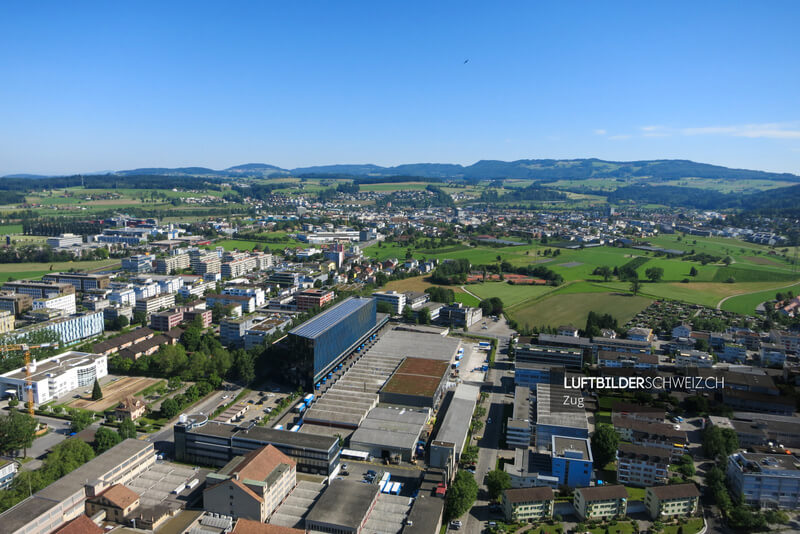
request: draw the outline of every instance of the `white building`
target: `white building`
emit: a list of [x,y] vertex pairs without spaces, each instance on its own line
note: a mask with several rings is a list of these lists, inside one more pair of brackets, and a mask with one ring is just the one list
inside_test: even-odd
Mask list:
[[[50,401],[66,394],[75,389],[83,387],[91,388],[95,380],[107,376],[107,356],[81,352],[69,351],[41,361],[31,362],[31,373],[33,401],[37,405]],[[5,393],[14,395],[22,401],[27,402],[26,381],[26,372],[25,367],[0,375],[0,386]]]
[[158,295],[161,293],[161,289],[158,283],[152,280],[148,280],[133,287],[136,296],[136,300],[144,300]]
[[706,352],[694,350],[680,351],[675,357],[675,364],[679,367],[686,367],[691,366],[701,368],[709,368],[713,366],[714,360],[710,354]]
[[55,248],[61,248],[81,245],[83,243],[82,236],[69,233],[64,233],[57,237],[49,237],[46,241],[48,246]]
[[240,286],[230,286],[225,288],[221,291],[223,295],[229,295],[253,297],[255,300],[255,306],[260,307],[264,305],[266,301],[266,293],[262,288],[253,286],[246,287]]
[[120,305],[134,306],[136,302],[136,295],[134,290],[129,288],[122,289],[118,289],[111,292],[108,296],[108,301],[116,303]]
[[34,310],[46,308],[62,310],[64,315],[71,315],[76,313],[76,306],[75,293],[45,298],[33,299],[33,308]]
[[11,338],[21,337],[30,333],[42,330],[49,330],[55,332],[60,338],[61,345],[66,345],[104,333],[104,315],[103,311],[92,311],[65,317],[58,318],[17,329],[8,335]]
[[385,302],[391,305],[394,313],[398,314],[402,313],[406,303],[406,298],[405,294],[397,291],[390,290],[388,291],[383,291],[375,292],[371,295],[379,302]]
[[183,285],[183,279],[180,277],[175,277],[173,278],[166,278],[158,280],[158,283],[161,293],[177,293]]

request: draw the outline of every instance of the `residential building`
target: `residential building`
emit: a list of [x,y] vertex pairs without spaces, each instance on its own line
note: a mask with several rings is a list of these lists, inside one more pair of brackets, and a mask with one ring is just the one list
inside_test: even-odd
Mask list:
[[209,273],[221,273],[221,259],[216,253],[197,250],[190,252],[190,267],[195,274],[202,275]]
[[136,297],[136,292],[131,288],[120,288],[112,291],[108,296],[108,300],[119,305],[124,305],[135,306],[137,298]]
[[145,327],[140,327],[112,338],[108,339],[96,344],[92,347],[92,351],[97,354],[110,355],[118,352],[135,344],[142,342],[155,336],[155,332],[149,328]]
[[679,367],[687,367],[710,368],[714,365],[714,358],[709,353],[697,350],[684,350],[675,354],[675,364]]
[[130,396],[123,399],[117,406],[114,413],[117,419],[121,420],[128,419],[135,420],[143,416],[146,412],[146,404],[142,399]]
[[233,517],[265,522],[296,485],[296,463],[272,445],[268,445],[234,458],[216,473],[209,473],[206,478],[206,488],[203,494],[203,504],[206,511]]
[[668,519],[675,517],[684,517],[693,515],[698,512],[700,492],[694,483],[682,484],[664,485],[647,488],[644,501],[650,518],[654,521]]
[[14,478],[18,470],[18,465],[16,462],[7,460],[0,459],[0,490],[7,489],[13,481]]
[[220,341],[223,345],[230,346],[243,346],[246,331],[258,322],[265,318],[257,315],[237,318],[225,318],[220,321]]
[[663,423],[654,423],[619,415],[612,414],[612,423],[621,440],[637,445],[659,448],[667,452],[671,460],[675,461],[688,452],[688,439],[685,431],[675,430],[672,425]]
[[222,291],[222,295],[233,295],[253,297],[255,301],[255,307],[260,307],[264,305],[266,301],[266,292],[261,288],[257,286],[242,286],[238,285],[236,286],[226,286]]
[[726,378],[726,386],[722,391],[722,402],[735,410],[755,412],[787,416],[791,416],[795,411],[796,406],[793,398],[779,395],[757,393],[750,391],[739,390],[729,387]]
[[171,307],[175,305],[175,294],[159,294],[159,295],[141,300],[137,300],[135,306],[135,311],[143,312],[148,316],[163,309]]
[[653,354],[637,352],[633,353],[614,351],[598,351],[598,365],[602,367],[644,369],[658,369],[658,356]]
[[[96,379],[100,379],[108,374],[107,365],[107,357],[104,355],[70,351],[42,360],[31,362],[31,379],[33,400],[34,404],[39,405],[62,396],[71,391],[80,387],[91,387]],[[28,396],[28,391],[26,387],[26,368],[19,368],[0,375],[0,386],[5,392],[13,391],[17,399],[27,402]]]
[[605,485],[601,486],[579,488],[574,491],[573,506],[578,516],[582,521],[591,520],[599,520],[623,517],[627,514],[627,503],[628,495],[624,485]]
[[244,337],[244,345],[247,350],[256,346],[263,345],[267,340],[267,338],[278,331],[284,331],[287,327],[291,325],[291,319],[284,316],[277,316],[268,318],[247,328]]
[[781,345],[770,343],[762,343],[760,349],[760,359],[762,367],[779,368],[784,368],[786,361],[786,355],[785,351]]
[[468,328],[482,319],[482,312],[481,308],[474,308],[463,305],[463,303],[456,303],[448,306],[443,306],[440,310],[440,320],[444,323],[452,326],[456,326]]
[[558,327],[557,334],[562,336],[575,337],[579,337],[579,329],[572,325],[562,325]]
[[507,489],[503,493],[502,504],[505,520],[510,523],[529,522],[537,522],[552,519],[554,506],[554,493],[551,487],[536,487],[532,488]]
[[129,272],[140,273],[147,273],[153,271],[153,257],[145,254],[138,254],[122,259],[122,269]]
[[314,288],[301,291],[295,295],[296,306],[298,311],[307,311],[313,309],[319,309],[324,307],[333,300],[335,295],[333,291]]
[[[405,293],[392,290],[384,291],[373,292],[372,296],[379,302],[385,302],[391,306],[393,314],[397,315],[401,314],[406,304],[406,297]],[[441,315],[441,309],[440,311],[440,317]]]
[[770,333],[770,342],[776,344],[781,345],[785,351],[794,354],[800,354],[800,332],[794,331],[795,332],[772,330]]
[[603,337],[593,337],[591,341],[596,354],[600,351],[609,351],[632,352],[647,353],[651,352],[652,345],[649,341]]
[[67,283],[73,285],[76,291],[86,292],[95,289],[105,289],[109,286],[110,280],[109,275],[105,274],[77,273],[65,273],[52,273],[44,275],[42,280],[46,282]]
[[155,264],[155,273],[168,275],[182,270],[187,269],[191,266],[191,260],[189,254],[183,253],[179,253],[173,255],[156,259]]
[[788,454],[768,454],[740,452],[728,456],[727,477],[733,495],[743,495],[745,504],[760,508],[774,509],[775,508],[797,510],[800,506],[800,463],[794,455]]
[[221,264],[221,273],[224,278],[236,278],[257,269],[258,263],[256,258],[247,256],[230,261],[226,261]]
[[115,484],[110,487],[98,495],[88,498],[86,502],[86,510],[89,515],[93,516],[99,512],[105,512],[105,520],[111,522],[122,523],[140,506],[140,496],[132,490],[121,484]]
[[617,470],[617,481],[624,485],[643,487],[661,484],[666,484],[669,478],[670,453],[666,449],[647,446],[636,445],[627,443],[620,443],[617,452],[618,465]]
[[749,448],[755,446],[768,446],[770,442],[791,448],[800,448],[800,420],[796,417],[750,412],[734,412],[732,418],[713,416],[709,416],[710,424],[734,430],[738,436],[740,447]]
[[208,308],[212,308],[218,303],[224,306],[232,305],[241,307],[243,313],[247,313],[254,312],[256,308],[255,298],[251,296],[241,295],[213,294],[208,294],[206,297],[206,305]]
[[68,294],[33,299],[33,310],[42,309],[54,309],[61,310],[63,315],[71,315],[77,313],[75,294],[72,293]]
[[747,356],[747,350],[743,345],[734,343],[725,343],[723,350],[717,352],[717,356],[720,361],[731,363],[745,363]]
[[649,328],[634,327],[629,329],[626,333],[627,339],[637,341],[652,342],[654,338],[653,330]]
[[159,312],[153,313],[150,317],[150,327],[155,330],[162,331],[167,331],[179,325],[184,319],[184,308],[178,307]]

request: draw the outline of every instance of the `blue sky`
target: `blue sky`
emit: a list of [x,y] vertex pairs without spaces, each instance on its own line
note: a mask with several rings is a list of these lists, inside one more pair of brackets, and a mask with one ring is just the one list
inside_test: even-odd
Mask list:
[[288,167],[335,163],[373,163],[448,162],[468,164],[481,159],[562,158],[595,157],[612,160],[682,158],[737,167],[800,173],[800,38],[796,26],[800,10],[798,2],[317,2],[18,2],[0,3],[0,174],[23,172],[52,174],[154,166],[199,165],[220,168],[253,161]]

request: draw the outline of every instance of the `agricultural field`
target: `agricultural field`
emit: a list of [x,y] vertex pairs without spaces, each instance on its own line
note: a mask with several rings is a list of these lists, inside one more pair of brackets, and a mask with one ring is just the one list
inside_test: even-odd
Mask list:
[[793,291],[796,295],[800,290],[800,282],[790,286],[779,287],[763,291],[748,293],[728,298],[718,304],[722,310],[743,314],[754,315],[758,305],[766,301],[773,300],[777,292],[782,291]]
[[226,251],[229,251],[237,249],[241,251],[251,251],[256,247],[262,250],[266,247],[269,248],[278,248],[282,249],[293,244],[292,242],[271,242],[253,241],[237,239],[227,239],[215,242],[208,248],[214,248],[221,245]]
[[21,234],[23,230],[22,224],[0,224],[0,235],[6,235]]
[[464,286],[465,291],[476,295],[482,299],[494,297],[499,297],[503,302],[505,307],[510,307],[525,301],[536,298],[551,292],[556,288],[549,286],[513,285],[506,282],[487,282],[476,284],[469,284]]
[[621,326],[650,304],[652,299],[641,296],[635,296],[621,292],[607,292],[603,293],[593,292],[591,293],[555,293],[539,300],[514,306],[507,310],[508,314],[521,325],[536,326],[551,326],[556,327],[563,324],[572,324],[581,328],[585,323],[589,312],[608,313],[614,316]]
[[393,192],[400,191],[423,190],[432,183],[424,182],[400,182],[396,183],[361,184],[359,186],[360,191],[365,192]]

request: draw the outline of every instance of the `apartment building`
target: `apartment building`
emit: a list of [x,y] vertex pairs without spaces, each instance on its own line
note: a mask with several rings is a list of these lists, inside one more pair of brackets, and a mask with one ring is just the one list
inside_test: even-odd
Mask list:
[[600,486],[579,488],[574,491],[573,506],[577,514],[582,521],[608,519],[625,516],[627,512],[627,503],[628,495],[624,485],[609,485],[607,486]]
[[612,418],[613,425],[621,440],[637,445],[659,448],[668,452],[670,459],[675,461],[688,451],[688,439],[685,431],[674,429],[672,425],[661,423],[654,423],[635,419],[614,414]]
[[619,368],[646,369],[658,369],[658,356],[653,354],[645,353],[634,353],[615,351],[599,351],[597,359],[600,367]]
[[121,288],[115,289],[108,295],[108,301],[124,306],[135,306],[137,298],[136,297],[136,292],[131,288]]
[[169,275],[181,270],[188,269],[191,265],[191,260],[189,254],[183,253],[177,254],[161,258],[157,258],[155,262],[155,272],[159,274]]
[[207,486],[203,495],[204,509],[209,512],[217,513],[238,519],[243,518],[261,522],[265,522],[296,485],[296,463],[272,445],[268,445],[235,458],[217,472],[208,474],[206,478]]
[[714,358],[707,352],[695,350],[683,350],[675,354],[675,365],[679,367],[687,367],[710,368],[714,365]]
[[226,261],[221,264],[221,273],[224,278],[235,278],[241,276],[257,269],[257,260],[253,257],[244,257],[230,261]]
[[617,452],[618,465],[617,470],[617,480],[620,484],[641,487],[666,484],[669,478],[670,453],[665,449],[647,446],[636,445],[627,443],[620,443]]
[[256,308],[255,302],[255,298],[251,296],[241,295],[211,294],[206,295],[206,304],[208,308],[213,308],[218,303],[224,306],[232,305],[241,307],[243,313],[247,313],[254,312]]
[[503,492],[502,501],[502,507],[506,521],[514,523],[523,522],[535,522],[547,520],[553,517],[554,501],[554,493],[551,487],[535,487],[531,488],[508,489]]
[[240,285],[233,286],[227,286],[220,292],[224,295],[230,295],[254,297],[255,307],[262,307],[266,302],[266,292],[261,288],[256,286]]
[[662,520],[677,517],[691,516],[698,511],[700,492],[694,483],[684,484],[665,485],[646,488],[645,505],[652,520]]
[[320,289],[307,289],[296,294],[295,299],[298,311],[306,311],[317,308],[317,309],[322,308],[329,303],[333,301],[335,295],[333,291]]
[[137,300],[135,306],[135,311],[143,312],[149,316],[149,315],[163,309],[171,307],[175,305],[175,294],[159,294],[159,295],[141,300]]
[[0,310],[0,334],[8,332],[13,330],[15,325],[15,319],[14,315],[10,312],[5,310]]

